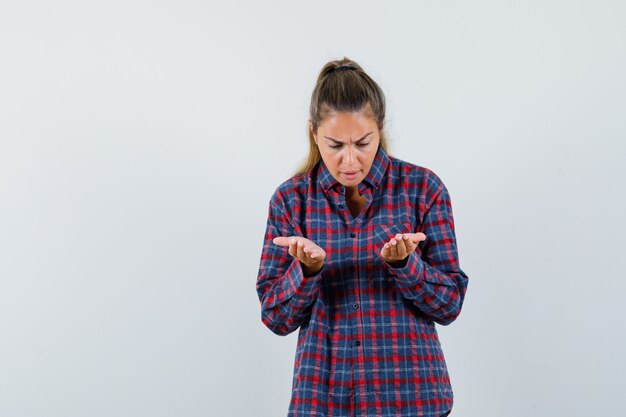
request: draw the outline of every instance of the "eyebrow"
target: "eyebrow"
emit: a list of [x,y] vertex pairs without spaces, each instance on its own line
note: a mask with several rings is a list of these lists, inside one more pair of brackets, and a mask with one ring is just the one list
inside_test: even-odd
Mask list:
[[[364,140],[371,134],[374,132],[369,132],[355,142],[356,143],[362,142]],[[325,139],[328,139],[338,144],[343,144],[344,142],[338,140],[330,137],[324,136]]]

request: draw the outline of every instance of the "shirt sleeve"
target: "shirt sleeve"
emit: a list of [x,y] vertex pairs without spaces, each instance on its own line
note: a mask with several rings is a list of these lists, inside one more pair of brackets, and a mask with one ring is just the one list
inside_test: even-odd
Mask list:
[[421,242],[414,252],[410,254],[405,265],[398,268],[393,267],[385,262],[400,291],[404,297],[417,307],[419,311],[441,325],[447,325],[454,321],[460,313],[468,284],[468,277],[460,267],[458,258],[453,216],[450,197],[445,185],[441,183],[439,192],[424,216],[422,232],[427,236],[426,242]]
[[320,283],[324,268],[316,274],[311,276],[304,276],[301,263],[290,255],[287,247],[278,246],[272,242],[273,238],[281,236],[294,236],[298,234],[283,211],[279,208],[275,193],[270,202],[267,222],[256,286],[257,293],[261,304],[261,313],[262,321],[270,330],[279,335],[286,335],[297,329],[311,314],[311,306],[318,296]]

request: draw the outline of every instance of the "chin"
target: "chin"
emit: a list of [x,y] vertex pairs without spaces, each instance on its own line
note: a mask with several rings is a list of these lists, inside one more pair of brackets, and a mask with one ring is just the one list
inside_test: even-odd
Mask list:
[[350,186],[356,186],[364,179],[362,178],[356,178],[353,180],[343,181],[342,184],[343,185],[347,187]]

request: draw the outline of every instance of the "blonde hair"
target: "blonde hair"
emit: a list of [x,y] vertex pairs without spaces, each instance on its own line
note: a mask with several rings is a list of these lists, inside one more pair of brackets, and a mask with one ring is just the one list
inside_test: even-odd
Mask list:
[[384,94],[376,82],[370,78],[356,62],[344,57],[343,59],[330,61],[324,65],[319,74],[312,94],[310,108],[310,120],[312,127],[308,128],[309,144],[309,152],[307,158],[296,171],[296,175],[307,173],[322,159],[314,137],[319,125],[328,114],[335,112],[356,112],[363,111],[371,114],[377,125],[380,132],[380,140],[379,145],[387,153],[387,138],[385,132],[383,132],[385,116],[385,99]]

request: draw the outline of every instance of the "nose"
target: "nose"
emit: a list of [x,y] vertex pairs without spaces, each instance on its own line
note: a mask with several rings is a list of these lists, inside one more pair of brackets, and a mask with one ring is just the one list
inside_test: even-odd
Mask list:
[[347,149],[346,161],[349,166],[353,166],[352,165],[355,161],[355,157],[354,150],[352,146],[348,146]]

